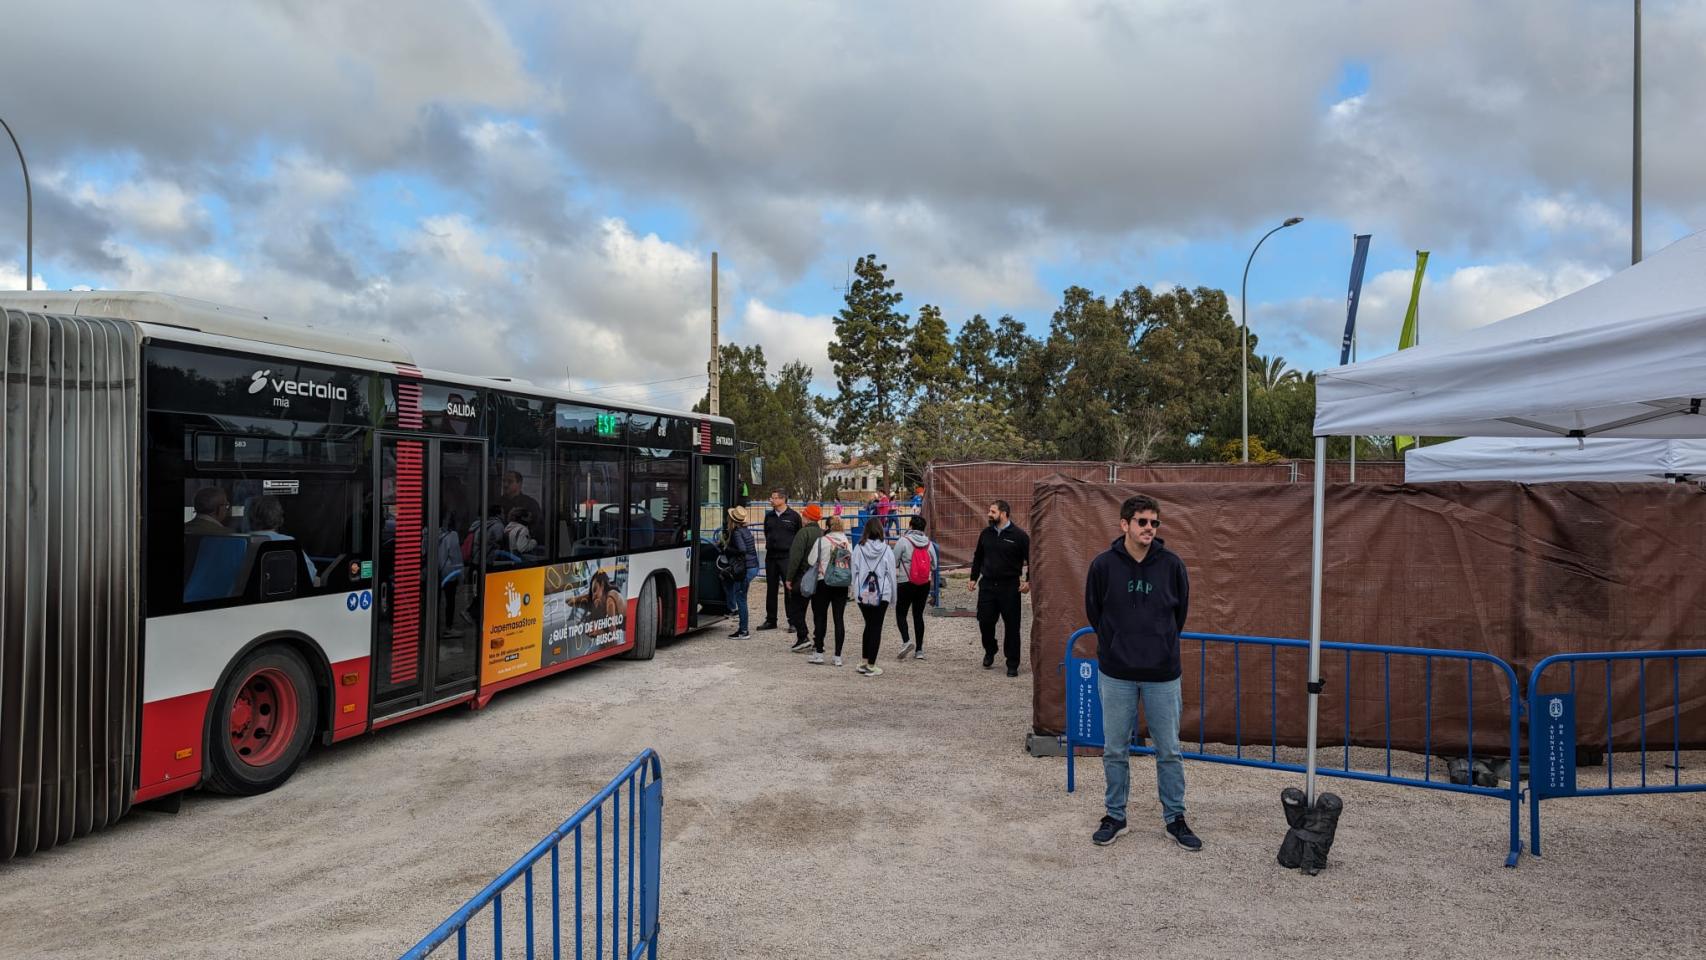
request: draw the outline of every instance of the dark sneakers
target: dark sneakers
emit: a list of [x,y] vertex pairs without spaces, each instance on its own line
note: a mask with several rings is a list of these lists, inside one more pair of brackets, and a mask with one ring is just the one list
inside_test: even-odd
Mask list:
[[1129,827],[1126,821],[1104,815],[1092,838],[1096,845],[1106,846],[1112,844],[1116,839],[1129,831]]
[[766,631],[778,629],[777,621],[770,621],[768,620],[758,625],[757,630],[762,631]]
[[983,661],[983,665],[984,669],[991,669],[993,665],[995,656],[994,652],[986,652]]
[[1195,852],[1202,850],[1202,842],[1191,830],[1182,816],[1167,824],[1166,830],[1177,842],[1181,846],[1190,851]]
[[1006,675],[1011,678],[1018,676],[1018,666],[1007,666]]

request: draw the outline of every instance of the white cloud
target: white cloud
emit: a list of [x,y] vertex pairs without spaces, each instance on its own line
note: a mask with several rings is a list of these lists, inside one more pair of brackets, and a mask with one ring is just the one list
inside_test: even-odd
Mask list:
[[[519,109],[542,96],[505,27],[484,0],[373,0],[361,3],[279,3],[256,0],[187,0],[164,7],[108,0],[69,0],[36,6],[8,30],[8,55],[0,61],[0,88],[39,92],[8,107],[8,119],[34,151],[138,150],[148,158],[195,161],[211,157],[238,158],[257,140],[304,143],[317,152],[364,164],[382,161],[407,143],[429,107],[477,104],[503,109]],[[81,69],[66,71],[62,53],[74,38]]]
[[[799,334],[825,319],[789,311],[807,275],[839,283],[843,260],[873,251],[890,264],[907,311],[936,302],[955,325],[971,313],[1047,311],[1058,292],[1038,283],[1041,268],[1102,287],[1160,280],[1119,268],[1145,260],[1194,285],[1200,263],[1155,255],[1297,213],[1483,265],[1428,282],[1424,329],[1453,329],[1564,289],[1627,250],[1627,9],[1595,0],[1445,1],[1414,9],[1332,0],[1222,8],[1211,4],[872,0],[856,7],[760,0],[507,6],[500,17],[489,0],[380,0],[360,5],[193,0],[162,13],[108,0],[69,0],[26,18],[0,66],[0,86],[39,92],[7,109],[38,166],[51,172],[135,166],[130,180],[66,178],[37,195],[37,245],[68,282],[157,286],[409,335],[430,362],[585,383],[641,382],[693,375],[704,365],[707,250],[743,267],[723,280],[741,323],[788,344],[826,382],[830,365]],[[1692,82],[1706,38],[1706,6],[1665,3],[1646,10],[1648,238],[1706,218],[1706,183],[1695,168],[1706,145],[1706,85]],[[1252,326],[1277,349],[1328,352],[1343,314],[1336,290],[1322,299],[1259,307]],[[1408,279],[1370,278],[1363,344],[1394,336]],[[367,191],[374,171],[428,183],[405,221]],[[609,214],[626,206],[687,216],[679,235],[652,236]],[[1367,68],[1369,89],[1348,97],[1332,93],[1347,62]],[[0,257],[16,257],[17,211],[0,202]],[[75,35],[86,68],[66,74],[52,58]],[[232,227],[211,238],[206,201]]]
[[[0,261],[0,290],[15,291],[25,290],[25,276],[22,260],[15,263]],[[34,278],[33,289],[40,290],[49,289],[41,275],[37,273]]]
[[[427,218],[398,244],[406,255],[396,259],[393,270],[368,276],[352,287],[278,266],[256,249],[236,258],[204,253],[161,255],[114,243],[108,247],[119,266],[89,279],[104,289],[158,290],[260,310],[283,322],[305,321],[391,336],[410,348],[421,365],[462,372],[520,377],[544,384],[561,384],[571,373],[576,388],[702,374],[708,350],[708,258],[650,235],[637,236],[620,219],[605,220],[597,233],[550,246],[493,233],[460,215]],[[690,405],[692,384],[682,381],[623,394],[663,405]],[[724,271],[725,288],[738,297],[738,274]],[[494,252],[505,239],[518,252],[510,257]]]
[[1518,211],[1523,220],[1537,228],[1558,234],[1573,234],[1604,245],[1627,246],[1630,236],[1630,222],[1624,211],[1612,208],[1605,203],[1580,197],[1571,192],[1556,195],[1528,197],[1522,203]]
[[109,251],[122,265],[121,269],[107,276],[101,286],[108,289],[167,292],[230,305],[249,307],[267,312],[267,305],[253,302],[250,280],[238,265],[221,256],[204,253],[187,253],[164,256],[143,253],[132,247],[114,243],[109,245]]
[[469,278],[486,283],[499,283],[505,280],[511,265],[502,257],[491,252],[487,237],[462,214],[451,214],[425,218],[420,223],[418,230],[403,238],[400,244],[404,252],[427,261],[433,273],[452,277]]
[[740,342],[744,345],[762,345],[769,370],[774,374],[789,362],[801,362],[811,368],[813,386],[824,391],[833,391],[835,380],[833,366],[828,356],[828,346],[834,339],[834,317],[827,315],[807,315],[773,307],[755,298],[747,301],[739,329]]
[[[1550,267],[1517,262],[1464,266],[1444,276],[1426,275],[1418,304],[1420,337],[1425,343],[1530,310],[1605,278],[1607,270],[1571,263]],[[1336,365],[1345,319],[1345,303],[1342,299],[1306,298],[1281,303],[1252,305],[1250,327],[1259,340],[1257,351],[1263,354],[1279,353],[1293,360],[1293,366],[1313,368]],[[1412,288],[1413,270],[1385,271],[1366,279],[1358,312],[1358,358],[1369,359],[1395,350]]]
[[[149,236],[170,236],[208,229],[208,215],[198,199],[177,183],[154,179],[123,181],[106,190],[85,182],[70,190],[70,197],[77,202],[109,215],[115,226]],[[53,181],[62,186],[67,178],[65,172],[58,172]]]

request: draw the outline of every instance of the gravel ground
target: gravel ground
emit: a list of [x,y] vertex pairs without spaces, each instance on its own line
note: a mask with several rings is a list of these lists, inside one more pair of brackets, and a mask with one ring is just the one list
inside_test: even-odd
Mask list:
[[177,815],[138,812],[110,831],[0,868],[0,957],[320,958],[396,956],[546,833],[646,745],[662,752],[666,786],[662,956],[677,957],[950,957],[1515,956],[1700,956],[1706,949],[1706,796],[1556,802],[1546,807],[1546,857],[1504,870],[1505,808],[1491,800],[1332,780],[1348,804],[1329,871],[1312,879],[1279,868],[1272,859],[1284,826],[1276,795],[1300,777],[1207,764],[1187,764],[1189,817],[1207,846],[1199,855],[1180,851],[1159,828],[1151,765],[1133,762],[1133,833],[1107,849],[1088,843],[1100,812],[1100,763],[1082,764],[1079,794],[1063,793],[1063,761],[1025,756],[1030,680],[982,670],[973,620],[930,619],[929,661],[895,663],[892,626],[882,677],[868,679],[785,652],[779,631],[733,642],[718,631],[666,645],[652,664],[607,663],[499,695],[483,713],[454,711],[315,753],[284,789],[251,800],[192,795]]

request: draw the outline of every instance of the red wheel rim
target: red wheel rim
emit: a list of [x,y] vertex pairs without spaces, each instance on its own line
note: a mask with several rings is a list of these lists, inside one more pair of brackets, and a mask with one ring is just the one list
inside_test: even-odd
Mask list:
[[298,695],[293,682],[283,671],[270,667],[257,670],[243,682],[231,707],[229,725],[231,747],[237,758],[249,766],[262,767],[276,762],[288,749],[298,724]]

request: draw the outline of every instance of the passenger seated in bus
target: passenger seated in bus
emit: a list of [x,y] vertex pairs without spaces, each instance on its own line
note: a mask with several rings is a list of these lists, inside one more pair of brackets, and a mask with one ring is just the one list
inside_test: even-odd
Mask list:
[[535,520],[535,514],[524,507],[516,507],[509,512],[507,524],[505,528],[505,542],[509,551],[519,557],[532,558],[540,553],[540,545],[531,532],[531,527]]
[[230,516],[231,510],[228,496],[222,488],[208,485],[197,490],[193,498],[194,517],[185,524],[184,532],[185,536],[210,535],[220,536],[237,535],[235,531],[226,526],[225,522]]
[[[295,541],[293,536],[278,531],[284,522],[284,509],[278,498],[270,496],[260,496],[250,500],[245,512],[249,522],[251,539],[260,539],[272,541]],[[314,564],[304,552],[302,556],[310,583],[318,585],[318,575]]]

